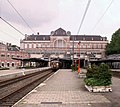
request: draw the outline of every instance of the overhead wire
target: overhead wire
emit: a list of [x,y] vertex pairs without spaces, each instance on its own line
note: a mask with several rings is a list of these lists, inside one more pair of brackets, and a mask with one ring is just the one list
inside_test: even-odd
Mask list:
[[0,43],[6,44],[10,42],[5,42],[7,41],[0,40]]
[[21,34],[21,35],[25,36],[22,32],[15,27],[3,18],[1,16],[0,19],[10,26],[15,30]]
[[31,31],[35,33],[35,32],[31,27],[26,21],[23,17],[13,5],[9,0],[7,0],[7,1],[16,12],[24,22],[31,30]]
[[0,15],[1,17],[2,7],[2,0],[0,0]]
[[114,0],[111,0],[110,4],[108,6],[105,10],[104,12],[95,25],[92,29],[91,32],[93,32],[96,28],[97,26],[105,15],[111,6],[113,4]]
[[2,8],[2,2],[1,0],[0,11],[0,19],[11,27],[19,33],[24,36],[25,36],[22,32],[15,27],[6,20],[5,21],[5,17],[4,19],[1,13],[2,11],[1,12]]
[[5,32],[0,29],[0,32],[5,33],[3,34],[8,35],[15,40],[18,41],[15,37],[6,32]]
[[84,21],[86,15],[91,2],[91,0],[89,0],[86,7],[85,11],[80,24],[78,29],[77,34],[78,35],[80,31]]
[[11,43],[0,39],[0,43],[6,44],[9,43]]
[[[1,18],[2,6],[2,0],[0,0],[0,16]],[[9,35],[9,34],[5,32],[0,29],[0,33],[1,32],[5,34],[10,36],[16,40],[16,38],[15,38],[11,35]],[[2,40],[0,40],[0,43],[3,43],[5,44],[8,43]]]

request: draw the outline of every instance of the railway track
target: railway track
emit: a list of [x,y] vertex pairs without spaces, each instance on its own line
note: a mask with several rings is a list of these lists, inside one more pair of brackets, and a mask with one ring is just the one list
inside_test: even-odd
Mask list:
[[0,107],[11,107],[18,101],[33,89],[42,82],[54,73],[54,71],[53,73],[51,69],[46,71],[44,70],[40,72],[38,72],[24,76],[20,78],[11,79],[9,82],[8,80],[0,83]]

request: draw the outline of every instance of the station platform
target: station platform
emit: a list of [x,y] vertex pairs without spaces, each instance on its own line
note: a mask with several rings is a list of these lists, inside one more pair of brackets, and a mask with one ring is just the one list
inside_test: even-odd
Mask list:
[[4,70],[0,70],[0,82],[1,82],[15,78],[21,77],[25,75],[32,74],[30,73],[40,72],[40,71],[49,69],[52,67],[41,67],[43,68],[29,69],[18,69]]
[[[53,75],[42,83],[28,94],[14,105],[13,107],[110,107],[110,102],[106,97],[99,93],[91,93],[86,90],[84,86],[84,78],[80,78],[77,72],[72,72],[71,69],[60,69]],[[81,71],[82,73],[87,72],[83,69],[81,69]]]
[[41,69],[41,70],[45,69],[49,69],[51,67],[40,67],[42,68],[30,69],[23,69],[25,68],[21,69],[16,69],[4,70],[0,70],[0,76],[5,75],[9,75],[22,72],[27,72],[33,70],[37,70]]

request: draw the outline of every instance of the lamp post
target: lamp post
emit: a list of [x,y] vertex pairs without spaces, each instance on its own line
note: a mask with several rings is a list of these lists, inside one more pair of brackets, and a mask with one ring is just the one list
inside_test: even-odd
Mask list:
[[79,40],[78,47],[78,52],[79,56],[78,57],[78,74],[80,74],[80,42]]
[[74,36],[72,37],[73,41],[73,45],[72,50],[73,54],[72,59],[72,67],[74,64]]

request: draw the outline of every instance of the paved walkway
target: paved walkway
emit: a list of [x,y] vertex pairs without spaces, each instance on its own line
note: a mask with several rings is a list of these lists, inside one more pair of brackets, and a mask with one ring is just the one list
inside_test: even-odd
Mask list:
[[[77,72],[71,72],[71,70],[69,69],[61,69],[54,75],[44,82],[42,83],[36,88],[27,95],[20,101],[16,103],[13,107],[110,107],[110,101],[102,95],[98,93],[91,93],[87,91],[84,87],[84,85],[83,78],[79,78]],[[83,68],[81,71],[82,72],[84,72]]]

